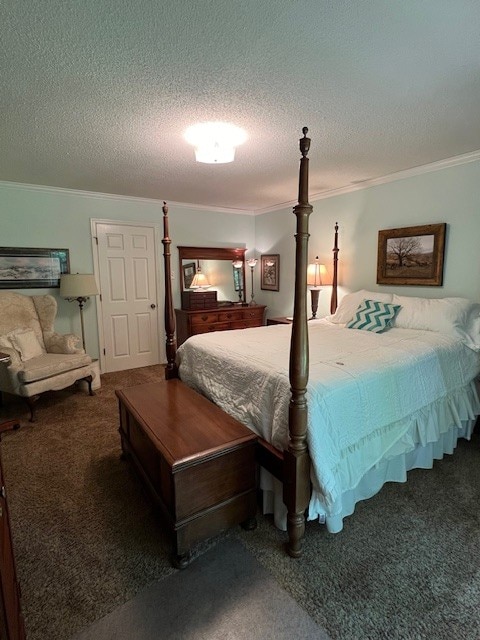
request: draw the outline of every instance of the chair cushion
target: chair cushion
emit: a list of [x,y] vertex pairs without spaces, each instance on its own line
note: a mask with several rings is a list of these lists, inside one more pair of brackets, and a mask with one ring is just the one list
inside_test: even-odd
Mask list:
[[67,371],[73,370],[90,364],[92,361],[91,357],[85,354],[44,354],[26,361],[23,367],[18,373],[18,379],[23,383],[28,383],[57,375]]
[[0,349],[5,348],[14,349],[13,345],[8,335],[0,335]]
[[28,329],[24,330],[11,332],[7,337],[9,337],[13,346],[19,353],[21,358],[24,362],[33,358],[43,355],[44,351],[33,329]]

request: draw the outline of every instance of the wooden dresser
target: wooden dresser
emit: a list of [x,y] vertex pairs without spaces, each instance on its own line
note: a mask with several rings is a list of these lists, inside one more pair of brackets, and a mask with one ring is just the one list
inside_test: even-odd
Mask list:
[[234,305],[230,306],[219,306],[215,308],[199,310],[190,310],[176,309],[176,322],[177,344],[179,346],[192,335],[209,332],[262,326],[264,323],[264,316],[266,307],[264,305],[246,306],[241,306]]

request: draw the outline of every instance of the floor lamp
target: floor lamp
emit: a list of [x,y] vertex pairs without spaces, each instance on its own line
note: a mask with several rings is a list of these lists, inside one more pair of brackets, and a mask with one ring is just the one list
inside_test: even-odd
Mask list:
[[315,319],[318,308],[319,295],[321,290],[322,284],[325,284],[327,273],[325,265],[319,263],[319,259],[317,255],[314,263],[308,264],[307,275],[307,284],[311,291],[311,301],[312,317],[309,319]]
[[258,261],[258,259],[252,258],[247,261],[247,263],[251,270],[251,299],[249,303],[250,306],[253,306],[257,304],[254,299],[254,270],[256,265]]
[[90,296],[98,295],[99,293],[96,283],[95,278],[93,274],[75,274],[62,274],[60,280],[60,296],[71,302],[76,300],[79,306],[81,323],[82,343],[84,351],[86,351],[85,340],[83,310],[84,305]]

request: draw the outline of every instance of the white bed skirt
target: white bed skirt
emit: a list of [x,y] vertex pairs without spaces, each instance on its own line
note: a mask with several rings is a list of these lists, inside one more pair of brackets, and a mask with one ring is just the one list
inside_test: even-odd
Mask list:
[[[461,420],[461,429],[456,424],[442,434],[438,440],[424,445],[418,444],[415,449],[380,463],[364,475],[356,487],[343,493],[340,499],[341,507],[341,512],[330,517],[318,502],[312,499],[309,509],[308,520],[318,519],[320,523],[325,523],[329,532],[334,533],[340,532],[343,527],[343,518],[353,514],[357,502],[370,498],[377,493],[386,482],[405,482],[407,478],[407,472],[415,468],[432,469],[434,460],[441,460],[445,454],[452,454],[459,438],[470,439],[475,423],[475,419]],[[274,513],[274,520],[276,527],[282,530],[286,530],[287,510],[283,502],[282,483],[262,468],[260,472],[260,487],[263,493],[263,513]]]

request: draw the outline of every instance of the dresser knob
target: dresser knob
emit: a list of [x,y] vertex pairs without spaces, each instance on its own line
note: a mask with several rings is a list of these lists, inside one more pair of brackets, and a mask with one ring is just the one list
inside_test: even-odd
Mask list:
[[206,321],[208,318],[208,316],[204,315],[200,317],[202,318],[201,319],[204,321]]

